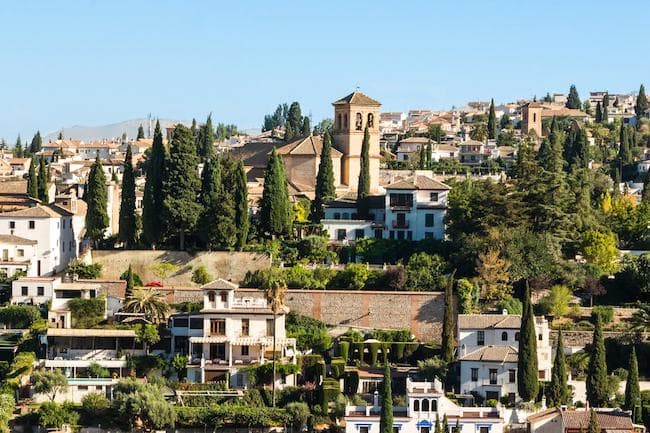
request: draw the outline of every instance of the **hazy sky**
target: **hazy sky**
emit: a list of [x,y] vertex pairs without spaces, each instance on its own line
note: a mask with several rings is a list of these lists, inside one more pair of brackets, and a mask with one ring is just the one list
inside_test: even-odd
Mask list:
[[331,102],[358,87],[382,102],[384,111],[417,108],[445,108],[472,100],[494,98],[498,102],[565,90],[575,82],[582,97],[590,90],[607,89],[613,92],[636,91],[641,81],[650,84],[650,57],[647,50],[650,1],[484,1],[258,1],[23,1],[0,1],[0,136],[13,143],[18,133],[28,140],[38,127],[44,133],[75,125],[98,125],[147,116],[150,112],[162,118],[203,119],[211,111],[215,121],[234,123],[243,128],[260,127],[264,114],[273,111],[278,102],[298,100],[315,121],[332,113]]

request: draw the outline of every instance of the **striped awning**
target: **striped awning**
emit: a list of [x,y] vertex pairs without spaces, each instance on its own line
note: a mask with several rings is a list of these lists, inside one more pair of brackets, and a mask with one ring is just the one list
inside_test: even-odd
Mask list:
[[[208,343],[229,343],[234,346],[253,346],[258,345],[266,347],[273,347],[273,337],[241,337],[230,339],[225,336],[209,336],[207,337],[190,337],[189,339],[190,343],[197,344]],[[294,346],[296,343],[296,338],[276,338],[276,346]]]

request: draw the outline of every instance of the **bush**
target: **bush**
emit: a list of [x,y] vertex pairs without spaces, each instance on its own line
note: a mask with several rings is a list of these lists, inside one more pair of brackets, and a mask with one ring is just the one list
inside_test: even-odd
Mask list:
[[191,281],[199,285],[204,285],[210,282],[215,278],[209,273],[204,265],[200,265],[194,269],[192,274]]
[[93,425],[102,424],[106,425],[110,420],[107,420],[111,406],[110,401],[104,396],[102,394],[93,392],[87,394],[83,397],[81,402],[82,406],[82,418],[85,425]]
[[404,360],[404,356],[405,348],[406,343],[402,342],[395,342],[397,343],[393,343],[392,357],[394,362],[400,362]]
[[297,339],[297,349],[301,351],[311,349],[316,353],[323,353],[331,348],[332,344],[332,339],[328,332],[325,323],[309,317],[300,315],[294,312],[290,312],[287,316],[286,323],[286,330],[289,337]]
[[351,346],[352,348],[354,358],[360,361],[363,361],[364,347],[364,345],[363,341],[354,341]]
[[495,399],[488,399],[486,402],[486,406],[489,407],[496,407],[498,403],[499,402]]
[[299,241],[297,247],[299,256],[306,259],[311,263],[324,263],[329,258],[331,258],[332,254],[328,249],[328,242],[327,238],[322,236],[311,235],[305,237]]
[[88,370],[89,377],[100,378],[106,378],[110,377],[110,373],[108,369],[102,366],[95,362],[94,362],[89,365]]
[[603,324],[607,324],[612,322],[614,317],[614,308],[611,306],[594,306],[592,309],[592,318],[595,322],[596,315],[600,315]]
[[72,403],[67,402],[60,405],[54,402],[44,402],[39,407],[38,412],[39,424],[44,427],[53,428],[59,428],[64,424],[69,424],[73,426],[77,426],[79,419],[79,414],[75,411]]
[[325,379],[322,384],[321,389],[321,398],[320,400],[323,413],[324,414],[328,413],[329,402],[334,402],[340,394],[340,386],[338,381],[333,379]]
[[287,404],[285,408],[287,415],[288,420],[291,425],[301,430],[304,425],[306,425],[310,415],[310,411],[308,405],[303,402],[293,402],[288,404]]
[[1,309],[0,310],[0,322],[10,328],[21,329],[27,329],[37,320],[41,317],[38,307],[31,305],[10,305]]
[[366,344],[369,350],[369,355],[368,364],[371,366],[376,366],[377,364],[378,356],[378,352],[380,347],[380,343],[378,342],[371,342]]
[[338,379],[342,377],[345,371],[346,361],[342,358],[332,358],[330,364],[330,368],[331,376],[336,379]]
[[339,271],[330,283],[329,288],[350,289],[354,289],[358,290],[363,289],[370,275],[370,271],[367,265],[355,263],[347,263],[342,271]]
[[521,315],[523,308],[522,302],[518,299],[511,296],[507,296],[507,297],[497,303],[497,308],[499,311],[506,310],[508,314]]
[[397,265],[398,266],[391,267],[386,270],[384,274],[384,278],[387,288],[395,291],[399,291],[403,290],[406,284],[407,278],[406,272],[403,266]]
[[358,389],[359,381],[359,376],[357,371],[350,371],[345,373],[344,378],[344,387],[345,393],[349,395],[352,394],[356,394]]
[[305,355],[299,358],[300,362],[301,368],[300,368],[303,380],[311,382],[319,383],[321,378],[325,377],[325,363],[321,355]]
[[438,290],[440,286],[441,280],[446,264],[444,260],[441,256],[420,252],[410,257],[405,270],[407,278],[406,285],[406,289],[417,291]]
[[349,355],[350,343],[349,341],[339,341],[338,344],[339,356],[347,363],[349,359]]
[[80,298],[70,299],[68,302],[68,308],[70,309],[73,322],[75,327],[80,328],[91,328],[96,325],[104,319],[105,311],[105,299],[103,298],[92,298],[86,299]]
[[[140,276],[136,273],[132,271],[133,279],[135,288],[136,287],[142,287],[145,285],[144,284]],[[128,276],[128,270],[126,270],[120,275],[119,279],[125,281],[127,280]]]
[[86,264],[81,261],[77,259],[70,262],[65,272],[72,275],[77,275],[81,279],[96,279],[100,277],[102,272],[102,265],[98,263],[90,264]]

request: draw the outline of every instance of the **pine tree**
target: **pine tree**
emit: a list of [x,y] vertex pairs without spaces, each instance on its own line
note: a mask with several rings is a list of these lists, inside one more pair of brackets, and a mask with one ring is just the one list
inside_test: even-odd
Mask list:
[[573,109],[579,109],[581,108],[581,104],[577,90],[575,86],[576,85],[571,85],[568,97],[567,96],[566,108]]
[[600,427],[598,422],[597,415],[595,411],[592,406],[590,411],[590,415],[587,433],[601,433]]
[[591,350],[586,382],[586,386],[587,400],[592,407],[602,407],[606,405],[609,400],[607,388],[607,375],[606,356],[602,330],[601,316],[597,314]]
[[29,149],[30,154],[34,154],[41,151],[42,147],[42,140],[41,136],[40,131],[37,131],[32,140]]
[[313,223],[319,223],[324,216],[323,204],[335,198],[336,192],[334,182],[333,165],[331,157],[331,135],[326,131],[323,136],[323,142],[315,188],[315,197],[311,204],[310,218]]
[[554,362],[552,370],[550,386],[546,395],[547,399],[547,404],[549,407],[565,405],[569,403],[570,396],[570,392],[567,386],[567,379],[566,364],[563,341],[562,332],[559,330]]
[[260,214],[261,225],[264,232],[273,237],[278,236],[283,236],[289,234],[292,226],[292,208],[289,200],[288,185],[283,162],[280,156],[274,148],[268,161],[265,173],[264,185],[261,203]]
[[380,417],[380,433],[393,433],[393,405],[392,396],[391,371],[388,362],[385,362],[384,376],[383,381]]
[[304,116],[303,119],[301,130],[301,135],[305,136],[309,136],[310,135],[312,131],[311,132],[310,120],[308,116]]
[[48,190],[48,182],[47,165],[45,159],[43,155],[41,155],[39,163],[38,184],[38,197],[41,202],[45,203],[49,203]]
[[126,301],[132,298],[133,294],[133,290],[135,285],[134,276],[131,264],[129,264],[126,277],[125,301]]
[[38,197],[38,180],[36,174],[36,169],[35,156],[30,158],[30,164],[27,181],[28,181],[27,188],[28,196],[37,199]]
[[136,243],[137,232],[136,227],[136,222],[135,205],[136,200],[135,191],[135,177],[132,162],[132,155],[131,146],[127,145],[123,169],[121,197],[119,216],[119,228],[118,239],[124,243],[125,248],[132,248]]
[[109,218],[107,212],[107,191],[106,180],[102,165],[98,154],[91,168],[88,180],[88,187],[86,192],[87,204],[87,210],[85,222],[86,228],[89,238],[93,240],[96,244],[104,238],[104,234],[109,222]]
[[623,407],[626,410],[632,411],[633,415],[633,421],[638,422],[641,414],[637,407],[640,403],[641,394],[640,392],[639,381],[638,362],[635,347],[632,345],[627,379],[625,389],[625,399]]
[[524,295],[523,312],[521,322],[518,355],[517,380],[518,392],[521,398],[525,401],[530,401],[535,399],[539,390],[538,373],[537,342],[537,337],[535,327],[535,318],[532,305],[530,298],[530,289],[527,284]]
[[368,208],[367,198],[369,194],[370,184],[369,150],[370,142],[370,138],[367,124],[364,131],[364,136],[361,149],[360,162],[360,171],[357,192],[357,206],[359,218],[363,219],[367,218],[369,209]]
[[185,248],[185,236],[193,231],[200,215],[201,207],[197,200],[201,184],[197,171],[198,161],[195,141],[191,130],[179,123],[175,128],[170,146],[169,157],[166,161],[165,165],[163,185],[164,201],[163,199],[164,212],[167,222],[167,227],[173,227],[179,235],[179,247],[182,252]]
[[233,197],[235,213],[235,224],[238,230],[237,237],[237,248],[241,249],[247,242],[250,223],[249,216],[248,202],[247,179],[243,161],[239,160],[236,165],[235,170],[233,170],[233,180],[232,182],[234,189]]
[[443,317],[442,344],[441,350],[443,360],[450,364],[453,360],[454,356],[454,319],[453,296],[452,289],[454,282],[454,273],[452,273],[445,288],[445,292],[444,297],[445,301]]
[[639,90],[636,101],[635,108],[635,112],[637,117],[641,117],[645,115],[646,110],[650,109],[650,104],[646,96],[645,89],[643,84],[641,84]]
[[140,124],[138,128],[137,135],[137,136],[136,140],[140,140],[145,138],[144,129],[142,124]]
[[598,101],[596,106],[595,115],[595,122],[597,123],[601,123],[603,122],[603,118],[601,105],[600,101]]
[[285,127],[285,130],[284,141],[288,143],[289,142],[292,140],[293,140],[294,136],[295,136],[294,131],[291,125],[287,123]]
[[496,139],[497,135],[497,125],[495,109],[494,101],[492,98],[489,109],[488,120],[487,119],[488,139]]
[[287,124],[290,125],[294,135],[296,136],[300,134],[302,129],[303,123],[303,117],[301,113],[301,109],[300,105],[297,101],[293,101],[288,110],[287,117]]
[[142,219],[143,237],[149,245],[154,245],[160,242],[164,232],[163,205],[163,177],[166,152],[163,142],[162,133],[159,121],[157,121],[155,127],[151,152],[148,158],[146,168],[146,178],[143,201],[143,210]]

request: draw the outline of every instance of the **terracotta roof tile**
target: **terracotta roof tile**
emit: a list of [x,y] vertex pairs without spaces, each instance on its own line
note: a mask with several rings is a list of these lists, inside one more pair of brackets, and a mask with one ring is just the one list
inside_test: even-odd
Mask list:
[[385,189],[419,190],[448,190],[451,188],[443,183],[422,175],[416,175],[395,182],[385,186]]
[[518,352],[516,348],[512,346],[486,346],[471,352],[459,358],[462,361],[485,361],[508,362],[512,362],[516,363],[518,360]]
[[490,328],[499,329],[519,329],[521,325],[521,317],[517,315],[489,314],[458,314],[458,329],[486,329]]
[[[630,415],[622,411],[613,410],[607,411],[596,411],[597,420],[599,425],[602,430],[625,430],[629,431],[633,430],[633,424]],[[584,410],[562,410],[561,413],[565,429],[582,429],[586,430],[589,424],[590,415],[590,411]]]
[[379,106],[381,105],[381,103],[373,99],[358,91],[354,91],[354,92],[334,102],[333,105],[344,105],[349,104],[356,105]]

